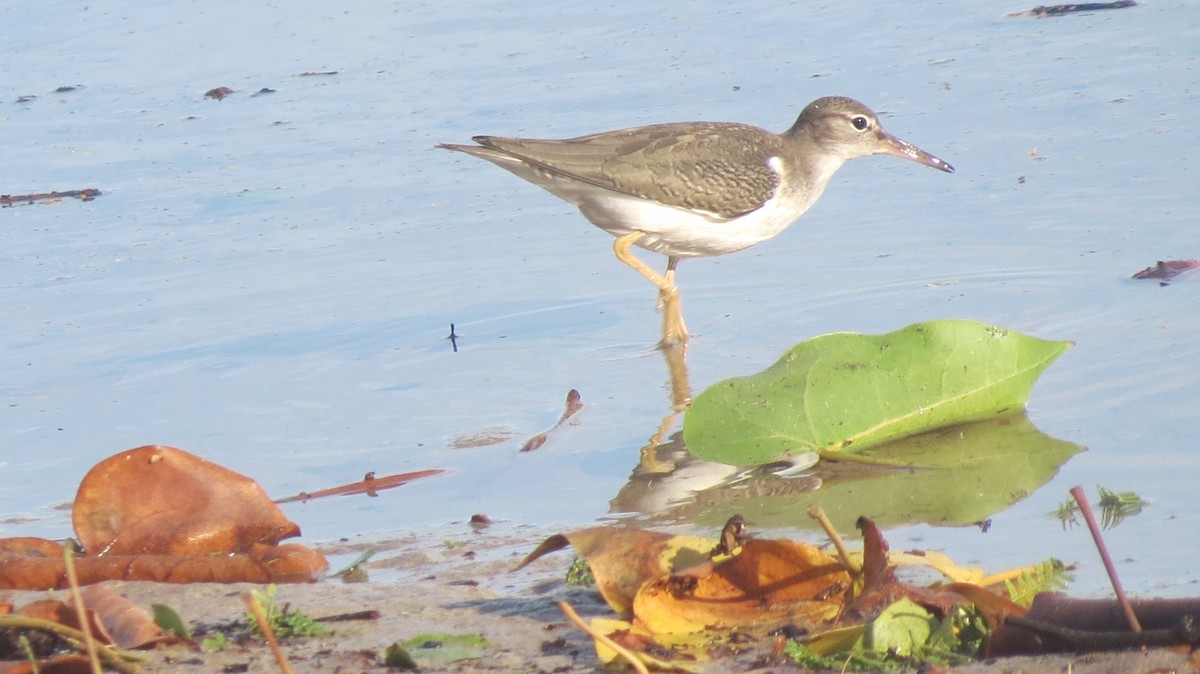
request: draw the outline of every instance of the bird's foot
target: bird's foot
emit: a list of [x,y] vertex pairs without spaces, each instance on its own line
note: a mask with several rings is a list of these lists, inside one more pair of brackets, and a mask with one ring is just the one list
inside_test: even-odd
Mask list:
[[663,313],[662,336],[659,347],[663,349],[673,348],[683,344],[688,340],[688,332],[682,314],[679,289],[673,285],[665,288],[660,288],[659,299],[659,305]]
[[669,333],[665,332],[657,345],[658,349],[666,351],[676,349],[686,345],[689,337],[686,331],[680,332],[673,332]]

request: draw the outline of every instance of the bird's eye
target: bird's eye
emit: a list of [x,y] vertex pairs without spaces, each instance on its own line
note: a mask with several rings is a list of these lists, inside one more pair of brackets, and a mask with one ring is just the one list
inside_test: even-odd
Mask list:
[[869,124],[869,120],[864,116],[860,115],[852,118],[851,122],[855,129],[859,131],[862,131],[868,128]]

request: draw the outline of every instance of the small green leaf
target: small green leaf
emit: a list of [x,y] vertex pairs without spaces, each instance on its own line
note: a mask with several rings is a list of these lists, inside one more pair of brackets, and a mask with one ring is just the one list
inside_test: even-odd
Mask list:
[[207,651],[221,651],[230,648],[231,644],[224,632],[216,631],[207,636],[201,643],[201,647]]
[[390,669],[400,669],[410,671],[414,671],[420,668],[407,650],[399,642],[395,642],[387,647],[384,657],[384,665]]
[[688,449],[700,458],[737,465],[769,463],[805,452],[856,452],[897,439],[952,425],[1015,414],[1022,411],[1036,378],[1072,343],[1046,341],[973,321],[946,320],[915,324],[886,335],[836,333],[815,338],[794,346],[776,363],[760,374],[723,381],[699,394],[685,417],[684,436]]
[[1014,579],[1005,581],[1005,591],[1011,601],[1022,606],[1031,606],[1036,595],[1042,592],[1062,591],[1073,579],[1073,575],[1059,559],[1051,558],[1037,564],[1030,570],[1026,570]]
[[187,640],[191,640],[192,636],[186,624],[175,610],[168,606],[163,604],[152,604],[152,608],[154,621],[158,626],[166,632],[170,633]]
[[[297,610],[291,609],[289,605],[280,606],[276,599],[278,588],[275,584],[270,584],[263,590],[251,589],[250,594],[261,607],[271,628],[277,637],[281,639],[297,636],[306,637],[319,636],[327,633],[326,628],[312,618]],[[259,634],[258,623],[251,614],[248,618],[251,634]]]
[[404,641],[400,645],[418,660],[429,660],[443,663],[482,658],[493,645],[481,635],[422,634]]
[[583,587],[590,587],[595,585],[596,581],[586,558],[578,557],[573,560],[567,572],[565,582],[568,585]]
[[880,655],[893,655],[905,658],[914,658],[922,656],[926,644],[934,630],[939,624],[928,611],[907,598],[903,598],[888,606],[871,624],[864,638],[866,648]]

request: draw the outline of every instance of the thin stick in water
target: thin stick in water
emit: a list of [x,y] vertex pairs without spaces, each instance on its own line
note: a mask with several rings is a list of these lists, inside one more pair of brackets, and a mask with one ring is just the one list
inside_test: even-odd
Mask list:
[[1118,600],[1123,610],[1133,632],[1138,633],[1142,631],[1140,624],[1124,591],[1114,565],[1108,552],[1099,527],[1082,486],[1076,486],[1070,490],[1088,526]]

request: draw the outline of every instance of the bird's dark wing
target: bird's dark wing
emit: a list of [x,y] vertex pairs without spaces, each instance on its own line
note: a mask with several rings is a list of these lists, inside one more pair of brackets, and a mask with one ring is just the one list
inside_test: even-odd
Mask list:
[[721,123],[687,123],[648,126],[559,140],[541,140],[480,136],[473,139],[485,148],[506,154],[545,171],[612,190],[699,212],[716,219],[730,219],[760,208],[775,192],[781,177],[767,164],[770,157],[779,156],[781,142],[777,136],[753,126]]

